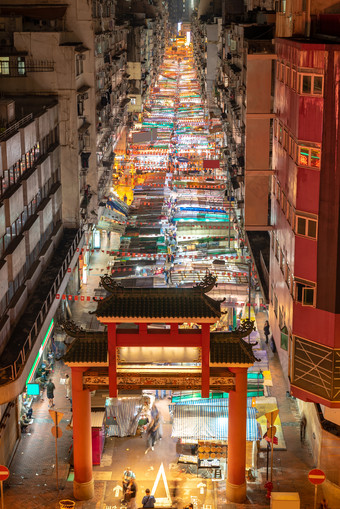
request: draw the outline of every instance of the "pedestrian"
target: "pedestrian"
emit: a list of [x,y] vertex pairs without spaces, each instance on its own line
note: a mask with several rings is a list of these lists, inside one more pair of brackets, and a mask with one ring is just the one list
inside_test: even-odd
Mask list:
[[55,386],[52,379],[50,379],[46,386],[47,392],[47,397],[49,401],[49,407],[51,408],[55,406],[54,403],[54,394]]
[[123,498],[122,502],[126,501],[125,500],[125,493],[127,489],[129,483],[131,479],[135,479],[135,475],[133,471],[132,471],[130,467],[126,467],[126,469],[123,474],[123,483],[122,481],[123,489]]
[[268,344],[269,337],[270,331],[269,323],[268,320],[267,320],[264,325],[264,329],[263,330],[266,338],[265,343]]
[[154,449],[154,445],[156,440],[157,432],[159,425],[159,420],[157,417],[154,419],[152,419],[147,431],[147,450],[146,448],[145,454],[147,454],[151,447],[152,452]]
[[144,496],[142,500],[142,504],[143,508],[154,508],[154,503],[155,505],[156,500],[154,496],[150,494],[150,490],[148,489],[145,490],[146,495]]
[[159,441],[162,440],[163,431],[162,422],[162,416],[159,412],[156,419],[157,419],[158,424],[158,427],[156,431],[156,437],[155,441]]
[[71,389],[70,382],[71,382],[70,378],[68,374],[66,374],[65,380],[66,394],[66,398],[69,399],[70,399],[71,395]]
[[154,402],[151,408],[150,415],[151,413],[151,418],[154,419],[155,419],[159,412],[157,407]]
[[323,498],[320,504],[319,509],[329,509],[328,503],[327,502],[325,498]]
[[125,496],[124,500],[126,504],[128,509],[136,509],[136,497],[137,487],[135,482],[133,478],[130,478],[125,494]]

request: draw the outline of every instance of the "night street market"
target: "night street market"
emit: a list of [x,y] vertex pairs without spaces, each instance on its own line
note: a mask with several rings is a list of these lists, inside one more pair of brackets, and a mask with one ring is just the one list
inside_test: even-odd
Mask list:
[[67,0],[65,4],[14,0],[0,5],[0,22],[3,34],[0,62],[0,485],[1,508],[54,509],[245,509],[340,509],[339,480],[340,399],[338,317],[339,248],[337,154],[337,112],[339,63],[336,56],[340,9],[325,2],[253,2],[189,0]]

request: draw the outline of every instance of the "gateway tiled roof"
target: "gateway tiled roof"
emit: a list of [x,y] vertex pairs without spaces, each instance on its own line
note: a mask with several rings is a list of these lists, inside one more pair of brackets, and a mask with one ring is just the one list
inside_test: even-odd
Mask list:
[[63,357],[63,361],[66,363],[89,363],[87,364],[96,363],[100,363],[107,364],[108,360],[108,356],[107,333],[94,332],[92,333],[87,333],[87,337],[75,339],[68,349],[66,353]]
[[233,332],[218,332],[210,334],[210,360],[211,364],[252,364],[258,360],[254,355],[252,347],[252,344],[246,342],[241,338],[235,336]]
[[221,303],[199,292],[192,292],[191,289],[170,289],[166,288],[162,289],[148,288],[125,288],[123,292],[111,295],[106,299],[98,302],[98,306],[95,314],[100,317],[139,318],[178,318],[182,317],[189,318],[217,318],[221,317],[220,304]]
[[99,317],[134,318],[148,318],[152,319],[179,318],[193,319],[198,318],[217,318],[221,317],[220,302],[209,297],[205,294],[212,289],[216,283],[216,278],[210,274],[207,274],[201,283],[192,288],[124,288],[118,284],[112,277],[106,275],[101,278],[101,284],[110,294],[107,298],[98,302],[98,306],[95,314]]
[[[233,336],[234,332],[228,333],[211,333],[210,350],[210,360],[211,364],[252,364],[258,360],[254,356],[251,344],[247,343],[240,338]],[[86,331],[78,332],[81,336],[73,341],[63,358],[65,363],[86,363],[90,364],[98,363],[107,364],[107,353],[108,349],[107,342],[107,333],[96,331],[90,332]]]

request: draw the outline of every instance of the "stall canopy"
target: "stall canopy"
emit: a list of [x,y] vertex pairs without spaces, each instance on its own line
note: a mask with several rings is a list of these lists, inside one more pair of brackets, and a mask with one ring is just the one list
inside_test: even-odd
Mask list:
[[[222,406],[229,406],[229,393],[222,393],[214,394],[212,398],[201,398],[200,393],[196,393],[199,395],[197,398],[187,399],[182,399],[176,402],[176,404],[170,405],[170,409],[176,406],[181,405],[201,405]],[[252,407],[253,398],[249,397],[247,400],[247,407]]]
[[[172,437],[177,438],[196,440],[228,440],[228,406],[225,404],[213,404],[209,403],[209,405],[201,405],[197,404],[191,405],[172,405],[173,420]],[[256,409],[247,407],[247,433],[246,440],[253,441],[261,439],[261,435],[256,418]]]
[[135,436],[138,425],[139,417],[142,410],[144,401],[142,397],[138,397],[134,398],[130,397],[129,398],[111,399],[110,404],[106,406],[106,414],[107,436],[114,436],[122,437],[126,436]]

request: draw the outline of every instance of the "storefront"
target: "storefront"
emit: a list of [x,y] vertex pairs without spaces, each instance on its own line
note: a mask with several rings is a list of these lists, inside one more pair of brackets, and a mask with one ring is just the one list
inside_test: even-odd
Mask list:
[[39,399],[43,387],[44,379],[47,378],[49,371],[53,369],[54,359],[54,347],[53,342],[54,320],[52,319],[44,338],[41,346],[27,378],[25,391],[19,395],[18,402],[19,417],[30,412],[33,402]]

